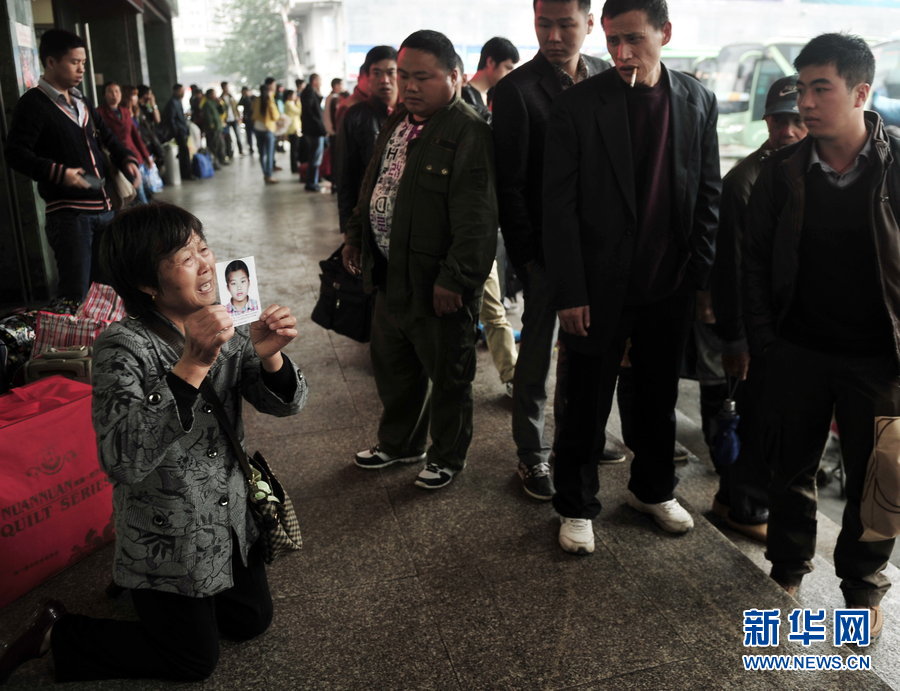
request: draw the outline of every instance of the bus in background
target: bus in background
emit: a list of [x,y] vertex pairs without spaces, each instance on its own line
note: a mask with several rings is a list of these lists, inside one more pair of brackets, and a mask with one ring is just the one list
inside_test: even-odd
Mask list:
[[699,66],[703,64],[708,60],[717,56],[719,51],[714,48],[670,49],[667,45],[662,49],[661,60],[668,69],[678,71],[700,79]]
[[[784,76],[794,74],[793,61],[807,41],[803,39],[773,39],[764,43],[741,43],[724,46],[720,51],[706,85],[716,94],[719,109],[718,126],[718,135],[721,157],[733,162],[755,151],[768,136],[765,124],[762,119],[767,93],[772,83]],[[726,167],[723,160],[723,172]]]
[[876,72],[871,94],[870,108],[880,114],[884,120],[885,124],[900,127],[900,40],[895,40],[877,45],[872,49],[876,60]]

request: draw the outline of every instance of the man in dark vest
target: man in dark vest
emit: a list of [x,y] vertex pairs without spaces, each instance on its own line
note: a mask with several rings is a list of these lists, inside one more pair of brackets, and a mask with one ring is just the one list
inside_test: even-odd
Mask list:
[[847,607],[868,610],[870,637],[878,636],[883,622],[879,604],[890,585],[884,573],[895,539],[859,540],[863,534],[860,508],[867,467],[874,443],[875,415],[898,415],[892,407],[900,398],[900,227],[900,139],[886,135],[880,116],[865,109],[875,71],[875,59],[863,38],[842,34],[824,34],[807,43],[793,63],[798,72],[798,108],[810,135],[804,141],[774,153],[764,165],[750,199],[743,259],[745,316],[752,357],[766,361],[766,439],[772,470],[766,557],[772,562],[771,577],[794,595],[804,575],[811,571],[816,544],[816,474],[833,416],[839,428],[846,480],[846,504],[834,554],[835,568]]

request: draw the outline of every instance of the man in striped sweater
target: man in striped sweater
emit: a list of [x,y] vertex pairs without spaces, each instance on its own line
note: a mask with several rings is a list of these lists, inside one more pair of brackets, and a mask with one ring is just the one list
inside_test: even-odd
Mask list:
[[46,235],[56,257],[59,279],[57,295],[80,301],[86,293],[92,278],[91,265],[95,234],[114,216],[110,201],[102,183],[112,172],[107,170],[101,147],[106,148],[113,162],[136,186],[141,184],[138,162],[132,153],[120,143],[77,88],[83,79],[86,63],[86,52],[84,40],[70,32],[53,29],[42,35],[39,53],[44,71],[38,85],[25,93],[15,107],[5,150],[11,168],[37,181],[39,193],[46,203]]

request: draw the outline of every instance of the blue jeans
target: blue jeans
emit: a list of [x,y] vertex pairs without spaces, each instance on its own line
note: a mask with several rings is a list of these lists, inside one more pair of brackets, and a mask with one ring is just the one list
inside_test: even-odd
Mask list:
[[143,204],[147,204],[149,201],[143,182],[139,185],[135,185],[136,197],[136,202]]
[[319,170],[322,160],[324,151],[325,137],[308,137],[307,142],[309,157],[309,171],[307,176],[306,189],[317,189],[319,184]]
[[255,130],[262,171],[265,178],[271,178],[274,166],[275,140],[275,136],[273,132],[269,131],[261,131]]
[[66,210],[49,213],[46,218],[45,231],[48,241],[54,252],[58,271],[58,281],[57,296],[82,300],[86,294],[92,280],[109,283],[99,275],[96,259],[100,233],[105,225],[112,220],[115,212],[87,213]]

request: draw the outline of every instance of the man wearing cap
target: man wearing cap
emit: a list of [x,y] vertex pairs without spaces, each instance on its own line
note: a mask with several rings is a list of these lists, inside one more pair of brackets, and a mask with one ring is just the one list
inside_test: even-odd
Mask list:
[[727,375],[743,382],[736,390],[737,409],[741,417],[739,431],[741,450],[735,465],[718,467],[720,485],[713,502],[713,511],[724,519],[735,530],[764,543],[766,539],[768,510],[767,492],[768,474],[765,455],[758,446],[759,436],[758,414],[763,376],[764,359],[754,359],[752,368],[743,323],[740,260],[746,210],[752,188],[766,159],[775,151],[802,140],[807,135],[807,129],[800,116],[797,104],[797,78],[795,74],[776,80],[768,91],[764,117],[769,137],[763,145],[736,165],[724,178],[720,209],[720,221],[711,290],[717,330],[723,344],[722,363]]
[[[879,114],[865,110],[875,72],[875,60],[864,38],[843,34],[822,34],[806,44],[795,59],[799,112],[810,134],[804,141],[773,153],[764,164],[749,200],[743,249],[744,311],[751,356],[765,359],[766,377],[764,396],[766,450],[772,467],[766,556],[772,563],[771,577],[794,596],[804,576],[811,571],[816,549],[816,474],[833,417],[839,426],[846,482],[846,503],[834,552],[834,566],[847,608],[868,609],[870,637],[877,636],[883,623],[880,602],[891,585],[885,573],[895,539],[864,534],[861,507],[865,477],[875,442],[875,415],[895,416],[900,386],[900,224],[900,139],[887,134]],[[878,446],[893,436],[890,429],[879,428]]]

